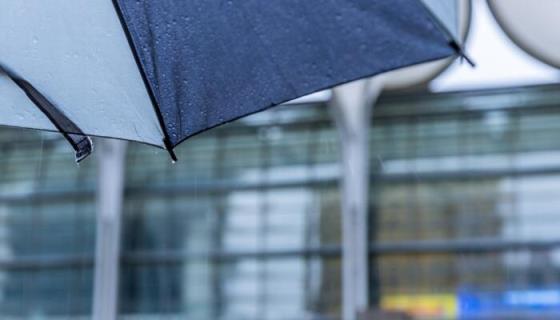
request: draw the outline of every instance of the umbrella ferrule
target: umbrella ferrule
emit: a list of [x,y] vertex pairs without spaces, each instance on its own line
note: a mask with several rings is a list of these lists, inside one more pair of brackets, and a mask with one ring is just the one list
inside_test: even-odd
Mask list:
[[450,41],[449,45],[455,50],[458,55],[459,55],[460,59],[465,61],[472,67],[476,67],[476,65],[472,59],[466,54],[464,49],[458,42],[453,40],[454,41]]
[[169,154],[173,162],[177,162],[178,160],[178,159],[173,149],[173,146],[171,142],[167,136],[163,139],[163,142],[166,150]]

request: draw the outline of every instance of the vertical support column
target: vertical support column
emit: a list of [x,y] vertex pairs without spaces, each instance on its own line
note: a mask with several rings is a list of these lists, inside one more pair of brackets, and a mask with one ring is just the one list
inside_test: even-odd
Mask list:
[[105,139],[98,142],[98,149],[99,165],[97,193],[97,215],[95,261],[94,270],[94,288],[92,320],[116,320],[117,316],[120,244],[121,215],[122,211],[124,182],[124,169],[126,149],[126,142],[122,141]]
[[368,206],[369,180],[368,133],[373,105],[382,88],[381,78],[374,78],[346,84],[333,90],[333,95],[330,106],[339,132],[342,167],[342,181],[341,185],[343,238],[342,275],[343,291],[342,295],[343,311],[343,320],[357,320],[359,315],[367,310],[369,306],[368,273],[368,242]]

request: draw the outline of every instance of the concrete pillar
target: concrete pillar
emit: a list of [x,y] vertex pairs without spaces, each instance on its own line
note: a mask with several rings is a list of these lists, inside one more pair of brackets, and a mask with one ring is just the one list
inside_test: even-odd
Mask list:
[[122,141],[104,139],[97,142],[99,164],[97,194],[97,211],[96,242],[94,272],[94,288],[92,320],[117,320],[120,247],[120,236],[124,183],[124,172],[126,148],[126,142]]
[[368,133],[371,120],[372,107],[382,88],[381,78],[371,78],[373,79],[353,82],[334,89],[330,105],[339,133],[340,143],[342,172],[341,191],[342,201],[343,251],[342,260],[343,272],[342,276],[343,288],[342,300],[343,304],[343,320],[357,320],[359,314],[364,312],[369,308],[368,271],[368,215],[369,181]]

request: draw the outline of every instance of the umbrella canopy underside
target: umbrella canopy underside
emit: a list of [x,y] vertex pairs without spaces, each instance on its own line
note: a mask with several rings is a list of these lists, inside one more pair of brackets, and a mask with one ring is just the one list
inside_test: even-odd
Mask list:
[[[447,0],[296,0],[274,1],[248,0],[139,1],[135,0],[8,0],[2,2],[0,13],[0,69],[5,69],[0,75],[0,125],[57,131],[79,131],[65,133],[107,137],[143,142],[171,150],[185,139],[210,128],[304,95],[386,71],[450,56],[456,52],[450,44],[456,37],[456,6]],[[52,105],[66,122],[56,120],[28,90],[33,90]],[[26,90],[16,79],[22,79],[33,88]]]

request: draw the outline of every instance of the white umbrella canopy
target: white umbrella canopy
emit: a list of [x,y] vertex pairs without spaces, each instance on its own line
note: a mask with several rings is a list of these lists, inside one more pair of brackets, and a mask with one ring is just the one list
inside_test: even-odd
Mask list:
[[[144,84],[114,7],[110,1],[86,0],[62,0],[44,1],[40,0],[18,1],[9,0],[2,3],[0,14],[0,63],[17,73],[32,84],[50,100],[87,135],[112,137],[163,146],[163,134]],[[8,80],[4,73],[0,81],[0,104],[1,108],[0,124],[46,130],[58,130],[53,124],[26,96],[14,82]]]

